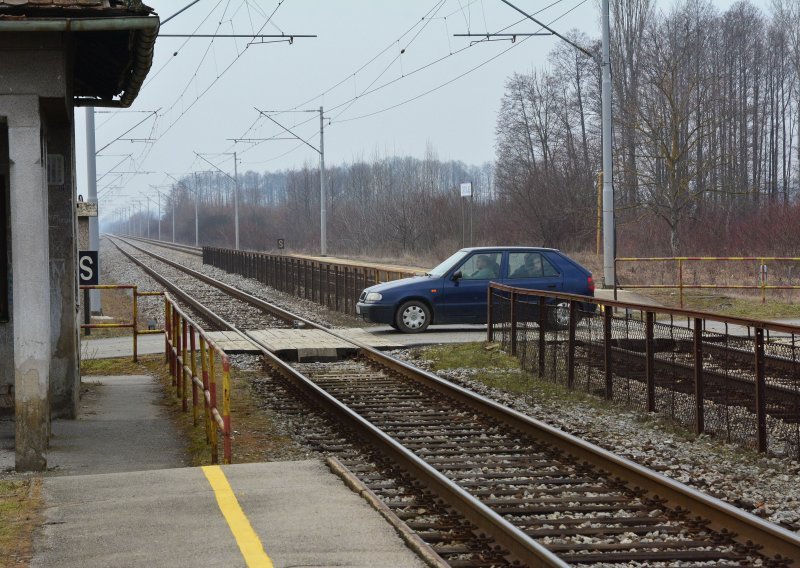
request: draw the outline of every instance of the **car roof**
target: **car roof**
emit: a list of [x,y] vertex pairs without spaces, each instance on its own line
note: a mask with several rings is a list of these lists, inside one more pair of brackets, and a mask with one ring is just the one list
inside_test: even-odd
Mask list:
[[529,251],[533,250],[540,251],[544,251],[561,252],[557,249],[544,247],[528,246],[505,246],[500,245],[496,246],[472,247],[466,247],[459,250],[472,252],[475,251],[494,251],[499,249],[511,251]]

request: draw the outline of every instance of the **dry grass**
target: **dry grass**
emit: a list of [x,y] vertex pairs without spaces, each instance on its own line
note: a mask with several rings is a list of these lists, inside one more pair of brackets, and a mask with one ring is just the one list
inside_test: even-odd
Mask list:
[[42,524],[41,509],[42,505],[41,492],[41,480],[36,478],[22,480],[6,481],[0,481],[0,567],[5,568],[22,568],[28,566],[32,556],[32,544],[34,531]]
[[[288,435],[282,433],[268,411],[262,408],[259,399],[250,389],[250,378],[258,372],[231,369],[231,422],[233,431],[232,442],[232,463],[249,463],[271,461],[278,455],[282,459],[301,459],[305,456]],[[198,390],[198,422],[194,423],[191,389],[187,393],[187,412],[182,411],[182,406],[163,356],[140,357],[140,365],[146,373],[161,379],[163,394],[160,402],[183,438],[188,459],[188,465],[195,466],[211,464],[211,447],[206,441],[206,435],[202,393]],[[218,401],[222,401],[221,383],[222,379],[221,366],[217,365]],[[222,435],[218,431],[218,453],[221,464],[223,458]],[[131,365],[130,361],[115,360],[124,367]]]
[[[800,317],[800,290],[766,290],[764,302],[760,290],[730,289],[723,286],[738,285],[758,286],[758,261],[685,261],[683,267],[683,284],[688,285],[712,285],[721,287],[713,289],[683,289],[683,307],[687,309],[755,319],[775,319]],[[681,296],[677,285],[680,281],[676,261],[644,261],[640,262],[619,262],[616,281],[620,287],[641,293],[668,307],[681,308]],[[800,267],[789,261],[765,261],[768,269],[767,285],[800,285]],[[602,282],[602,258],[592,253],[570,253],[570,256],[592,271],[599,286]],[[654,289],[638,289],[635,285],[670,285],[676,288]]]

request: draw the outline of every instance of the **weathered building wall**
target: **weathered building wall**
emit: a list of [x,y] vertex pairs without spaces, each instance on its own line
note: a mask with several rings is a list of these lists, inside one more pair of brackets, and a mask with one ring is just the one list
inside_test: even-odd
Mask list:
[[[0,221],[0,230],[4,231],[4,238],[0,238],[4,254],[0,254],[0,260],[4,265],[0,273],[0,277],[6,279],[6,284],[2,288],[4,307],[10,307],[12,287],[11,282],[12,273],[11,269],[10,244],[9,187],[9,162],[7,124],[2,120],[0,127],[0,213],[3,217]],[[13,392],[14,372],[12,315],[9,309],[0,322],[0,415],[7,414],[13,414]]]
[[[46,468],[50,407],[52,340],[49,192],[47,184],[46,163],[48,126],[51,127],[55,147],[64,148],[71,135],[63,136],[64,123],[71,119],[66,88],[66,49],[61,34],[3,34],[0,38],[0,117],[4,117],[8,127],[9,191],[12,273],[13,362],[16,429],[16,469],[21,470],[41,470]],[[42,98],[63,100],[61,123],[43,116]],[[70,305],[62,298],[58,315],[66,307],[74,314],[74,302]],[[59,238],[74,242],[74,234],[64,231]],[[68,274],[66,269],[56,274],[59,283]],[[65,378],[66,367],[60,367],[61,381]]]

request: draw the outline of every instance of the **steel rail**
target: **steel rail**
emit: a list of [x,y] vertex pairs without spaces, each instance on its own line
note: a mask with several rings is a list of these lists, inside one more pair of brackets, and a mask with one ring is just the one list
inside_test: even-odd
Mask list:
[[[664,500],[669,507],[683,509],[710,522],[711,529],[734,532],[738,537],[762,545],[762,554],[800,561],[800,537],[787,530],[597,446],[555,428],[381,352],[369,346],[310,322],[313,327],[323,330],[358,347],[361,355],[378,365],[392,370],[527,435],[623,480],[632,487],[638,487]],[[268,350],[251,333],[234,330],[259,346],[268,365],[336,415],[359,429],[363,436],[378,445],[405,468],[419,477],[421,482],[441,495],[451,505],[515,555],[531,561],[531,555],[540,566],[566,566],[563,561],[516,528],[379,429],[367,421]],[[598,300],[575,295],[580,300]],[[729,318],[735,324],[746,320]],[[601,301],[609,306],[617,303]],[[686,313],[684,309],[671,311]]]
[[711,521],[711,527],[717,530],[726,529],[761,545],[766,555],[780,555],[800,562],[800,536],[665,476],[576,437],[447,381],[433,374],[386,355],[368,346],[357,344],[368,358],[422,384],[494,418],[536,439],[552,445],[564,452],[621,478],[635,487],[639,487],[666,500],[670,507],[678,506]]
[[[381,449],[383,453],[415,476],[439,496],[446,499],[448,503],[515,556],[533,566],[550,567],[564,567],[569,566],[555,555],[454,483],[396,441],[343,404],[272,353],[257,338],[247,331],[242,331],[228,324],[231,331],[259,346],[267,364],[296,386],[305,392],[343,421],[358,430],[364,439]],[[206,307],[193,300],[191,305],[209,319],[223,320]],[[120,251],[149,273],[152,269],[147,268],[139,261],[121,249],[114,241],[110,239]],[[308,322],[312,327],[330,332],[325,328],[312,322]],[[239,291],[244,297],[264,302]],[[350,341],[339,334],[331,333],[340,339]],[[138,250],[143,249],[127,243]],[[303,318],[294,318],[306,322]],[[225,285],[229,290],[234,288]]]
[[141,237],[137,237],[128,235],[124,236],[112,234],[108,234],[107,236],[144,242],[165,248],[176,250],[197,256],[202,256],[202,248],[178,243],[174,243]]
[[124,242],[129,246],[193,277],[226,293],[233,297],[257,307],[286,322],[295,325],[302,323],[301,327],[311,327],[325,330],[326,328],[259,298],[190,268],[133,244],[120,237],[114,237]]
[[[363,356],[473,408],[531,436],[550,444],[564,452],[621,478],[626,481],[666,500],[671,507],[680,507],[709,520],[712,528],[736,533],[763,546],[768,555],[779,555],[800,562],[800,537],[789,531],[629,460],[504,406],[443,379],[433,374],[415,367],[350,338],[346,338],[334,330],[324,329],[328,333],[357,346]],[[292,376],[301,375],[264,349],[270,361],[275,361],[291,370]],[[312,383],[314,392],[323,390]],[[258,340],[246,333],[252,342]],[[475,518],[469,519],[478,524]]]
[[517,558],[529,566],[554,567],[566,567],[568,564],[474,497],[398,442],[318,386],[314,382],[267,350],[253,335],[244,332],[248,339],[261,347],[266,363],[288,381],[299,388],[343,422],[358,432],[359,436],[375,446],[402,468],[411,473],[414,477],[478,527]]
[[232,324],[208,309],[202,304],[158,272],[145,264],[123,249],[116,243],[114,239],[109,237],[108,239],[120,252],[143,270],[147,274],[179,298],[198,312],[202,314],[220,328],[235,331],[236,327]]

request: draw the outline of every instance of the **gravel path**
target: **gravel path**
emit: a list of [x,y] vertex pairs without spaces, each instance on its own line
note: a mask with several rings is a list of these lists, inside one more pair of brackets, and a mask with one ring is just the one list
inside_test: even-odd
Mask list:
[[[734,505],[800,533],[800,462],[778,457],[768,457],[727,445],[707,436],[692,437],[630,410],[604,407],[601,403],[582,402],[552,394],[552,387],[546,386],[525,397],[509,394],[474,380],[476,369],[457,369],[437,372],[440,376],[542,421],[564,430]],[[316,304],[278,292],[253,280],[230,274],[216,268],[202,265],[202,260],[192,255],[159,247],[152,247],[156,252],[206,274],[222,280],[304,317],[330,327],[358,326],[361,320],[328,310]],[[105,243],[101,248],[101,266],[111,264],[114,277],[119,283],[137,283],[144,289],[158,289],[142,272],[109,246]],[[399,350],[392,355],[423,367],[427,366],[415,350]]]

